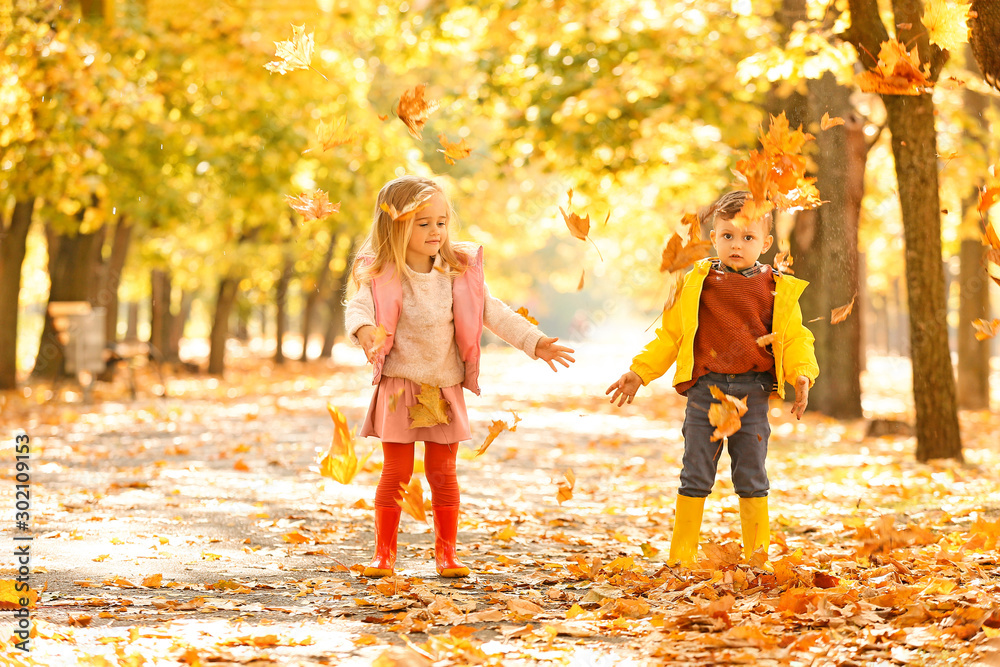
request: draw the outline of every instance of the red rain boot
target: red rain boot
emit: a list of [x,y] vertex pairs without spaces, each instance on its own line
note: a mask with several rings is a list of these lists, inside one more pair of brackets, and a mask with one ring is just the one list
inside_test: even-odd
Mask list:
[[375,514],[375,536],[376,544],[375,553],[370,563],[363,571],[363,575],[367,577],[384,577],[392,575],[397,553],[397,534],[401,511],[400,507],[390,508],[376,506],[374,510]]
[[457,533],[459,513],[459,506],[433,506],[433,517],[435,529],[435,551],[436,567],[440,576],[449,578],[469,576],[470,569],[457,559],[456,550]]

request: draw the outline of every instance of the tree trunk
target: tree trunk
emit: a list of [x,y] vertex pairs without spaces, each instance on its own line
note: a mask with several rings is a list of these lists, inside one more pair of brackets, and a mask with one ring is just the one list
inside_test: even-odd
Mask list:
[[225,277],[220,280],[214,317],[210,335],[210,350],[208,368],[208,373],[214,375],[222,375],[225,369],[225,358],[226,346],[229,336],[229,320],[237,295],[238,279],[231,277]]
[[859,296],[858,232],[867,148],[863,132],[863,121],[855,114],[850,102],[850,90],[837,84],[833,76],[827,72],[821,79],[809,82],[810,119],[818,124],[824,114],[845,119],[845,125],[817,133],[817,187],[824,204],[816,210],[811,242],[805,258],[796,263],[804,272],[801,277],[812,280],[805,321],[822,318],[808,325],[816,337],[816,351],[822,377],[810,393],[810,407],[836,419],[853,419],[862,417],[860,377],[861,369],[861,330],[863,323],[863,309],[857,301],[850,317],[836,325],[831,323],[830,314],[833,309],[847,305]]
[[189,318],[194,299],[194,293],[183,289],[181,296],[181,301],[179,311],[171,317],[171,324],[167,344],[167,349],[164,355],[166,361],[173,363],[180,361],[180,341],[183,337],[186,323]]
[[286,255],[283,268],[275,287],[276,311],[276,332],[275,336],[276,346],[274,358],[275,364],[279,365],[284,364],[285,360],[283,349],[284,338],[287,330],[287,308],[288,290],[294,266],[291,257]]
[[[916,457],[918,461],[940,458],[963,459],[958,417],[955,379],[950,357],[946,316],[947,310],[942,252],[936,134],[932,96],[926,93],[918,96],[883,95],[892,142],[906,248],[906,280],[917,442]],[[947,57],[946,52],[931,46],[920,20],[923,7],[921,0],[892,0],[893,18],[898,38],[927,63],[932,81],[936,78]],[[869,54],[877,54],[881,42],[888,38],[888,31],[882,22],[876,0],[848,0],[852,24],[846,35],[864,56],[866,68],[872,65]]]
[[330,242],[316,276],[314,285],[308,291],[303,308],[302,319],[302,333],[303,345],[300,360],[304,362],[308,360],[308,349],[309,337],[312,331],[316,306],[325,292],[330,272],[330,264],[338,239],[338,234],[331,234]]
[[957,394],[959,407],[974,410],[989,410],[989,374],[990,350],[988,342],[976,340],[972,321],[976,319],[989,319],[989,279],[984,268],[986,249],[979,238],[962,238],[960,253],[960,297],[958,327],[958,371]]
[[166,356],[171,327],[171,306],[172,282],[169,272],[159,269],[151,270],[150,333],[149,344],[155,351],[155,355],[162,360]]
[[360,242],[358,239],[354,239],[347,253],[344,267],[333,284],[327,301],[329,312],[328,324],[320,357],[327,359],[332,358],[333,347],[337,337],[345,334],[345,315],[343,302],[345,298],[354,254]]
[[32,221],[35,199],[29,198],[15,203],[9,224],[0,219],[0,389],[15,389],[17,381],[17,348],[19,301],[22,269],[26,251],[26,240]]
[[[93,263],[97,258],[96,246],[103,238],[102,231],[89,234],[76,234],[72,236],[49,234],[50,244],[49,249],[50,285],[49,303],[64,301],[89,301],[91,280],[94,274]],[[54,377],[63,372],[64,350],[58,339],[51,316],[46,312],[44,325],[32,375],[36,378]]]
[[[110,252],[106,260],[101,260],[100,283],[96,294],[95,303],[99,306],[105,308],[105,340],[108,345],[114,344],[117,340],[117,329],[119,310],[119,299],[118,292],[132,234],[132,227],[124,215],[119,217],[114,230]],[[113,366],[109,366],[97,379],[108,382],[113,379]]]
[[135,301],[130,301],[127,305],[127,310],[126,331],[125,340],[130,341],[138,341],[138,335],[139,309],[139,303]]

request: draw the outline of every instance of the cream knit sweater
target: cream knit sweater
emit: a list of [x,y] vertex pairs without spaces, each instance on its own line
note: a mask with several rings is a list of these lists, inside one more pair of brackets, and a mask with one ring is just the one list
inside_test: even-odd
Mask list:
[[[414,272],[406,268],[409,280],[402,280],[402,308],[392,347],[383,367],[383,376],[402,378],[439,387],[446,387],[463,383],[465,375],[464,363],[461,359],[456,342],[452,306],[452,277],[436,270],[426,274]],[[491,296],[487,287],[484,311],[484,326],[509,344],[523,351],[533,359],[537,359],[533,351],[544,333],[501,301]],[[364,284],[346,306],[346,329],[353,343],[358,344],[357,331],[364,325],[376,326],[374,303],[370,284]]]

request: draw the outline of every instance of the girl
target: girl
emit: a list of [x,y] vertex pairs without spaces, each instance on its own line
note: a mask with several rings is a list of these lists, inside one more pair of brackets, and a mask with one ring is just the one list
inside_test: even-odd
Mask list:
[[[381,438],[384,464],[375,497],[375,554],[363,575],[370,577],[391,576],[396,558],[401,488],[412,476],[415,440],[425,443],[425,475],[431,489],[437,573],[444,577],[463,577],[471,571],[455,557],[460,496],[455,467],[458,442],[471,438],[462,387],[479,394],[480,339],[483,326],[533,358],[543,359],[555,371],[555,361],[568,368],[574,350],[561,346],[489,293],[484,281],[482,248],[451,242],[448,226],[454,213],[444,192],[433,179],[405,175],[386,184],[378,195],[371,232],[358,253],[352,268],[354,294],[347,305],[346,327],[352,341],[361,345],[374,369],[375,390],[360,435]],[[414,425],[410,409],[429,393],[445,402],[446,420],[428,427],[426,418]]]

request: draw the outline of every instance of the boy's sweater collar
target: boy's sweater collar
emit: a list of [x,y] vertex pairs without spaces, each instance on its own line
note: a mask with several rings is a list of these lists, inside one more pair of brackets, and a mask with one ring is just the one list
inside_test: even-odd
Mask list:
[[752,266],[742,270],[738,271],[722,263],[720,259],[716,258],[711,260],[711,269],[718,271],[722,271],[730,273],[738,273],[746,277],[752,277],[758,275],[763,272],[767,268],[771,268],[767,265],[763,265],[758,261]]

